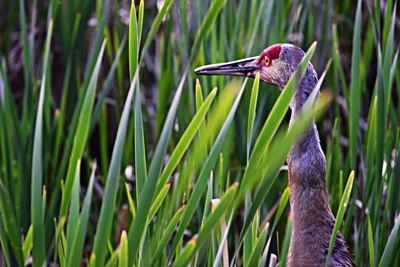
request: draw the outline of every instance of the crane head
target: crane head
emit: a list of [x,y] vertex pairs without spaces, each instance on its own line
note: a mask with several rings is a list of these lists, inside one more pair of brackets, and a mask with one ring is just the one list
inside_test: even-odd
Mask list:
[[239,60],[224,63],[208,65],[197,68],[195,72],[200,75],[225,75],[236,76],[255,77],[257,73],[260,73],[260,79],[267,83],[277,85],[280,89],[284,88],[290,77],[297,67],[305,53],[301,48],[291,44],[275,44],[267,48],[258,56],[246,58]]

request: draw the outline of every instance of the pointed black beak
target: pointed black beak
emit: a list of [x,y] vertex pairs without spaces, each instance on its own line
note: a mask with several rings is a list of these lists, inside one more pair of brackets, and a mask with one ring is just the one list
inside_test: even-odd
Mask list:
[[226,75],[243,76],[250,77],[254,76],[254,71],[258,69],[257,61],[258,57],[252,57],[234,61],[224,63],[208,65],[197,68],[194,70],[196,74],[203,75]]

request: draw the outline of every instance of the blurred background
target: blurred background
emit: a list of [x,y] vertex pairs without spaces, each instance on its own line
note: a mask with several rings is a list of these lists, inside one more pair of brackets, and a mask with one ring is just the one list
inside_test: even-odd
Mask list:
[[[262,50],[275,43],[293,43],[306,51],[315,40],[317,45],[312,62],[319,76],[332,61],[321,89],[333,96],[325,113],[317,122],[322,146],[327,159],[327,184],[332,210],[336,214],[350,171],[355,170],[353,190],[341,229],[359,266],[377,265],[384,251],[399,212],[400,168],[399,146],[400,120],[400,66],[398,60],[400,33],[400,9],[395,0],[361,0],[359,26],[355,22],[358,1],[308,0],[287,1],[267,0],[227,0],[194,54],[192,48],[197,33],[213,1],[179,0],[171,1],[171,7],[143,53],[146,37],[165,2],[148,0],[142,2],[144,12],[139,51],[142,60],[139,66],[140,95],[145,149],[144,161],[151,162],[176,90],[188,63],[190,68],[178,106],[171,137],[168,141],[165,165],[196,112],[196,78],[200,81],[202,95],[207,96],[214,87],[219,87],[216,99],[224,97],[223,91],[233,78],[196,76],[192,70],[198,66],[259,55]],[[114,143],[130,84],[128,40],[128,27],[130,22],[131,2],[102,0],[90,1],[71,0],[67,1],[14,1],[0,0],[0,96],[3,112],[0,118],[1,136],[0,177],[9,193],[20,236],[26,235],[31,224],[31,180],[35,121],[43,72],[47,72],[43,124],[43,182],[47,196],[44,219],[45,226],[45,250],[49,262],[56,261],[54,244],[55,228],[54,218],[58,217],[63,182],[66,176],[75,130],[74,121],[104,39],[105,49],[98,75],[94,107],[88,131],[88,140],[81,158],[81,194],[86,193],[93,161],[97,162],[93,197],[83,250],[83,263],[89,259],[101,206]],[[182,246],[199,230],[209,197],[215,198],[242,175],[247,163],[247,130],[249,105],[253,81],[249,80],[222,149],[221,160],[215,169],[213,190],[204,193],[182,241]],[[128,229],[131,221],[129,205],[124,183],[130,188],[136,204],[135,149],[135,116],[132,112],[120,164],[120,178],[113,213],[109,252],[119,245],[122,230]],[[282,194],[287,186],[287,173],[283,167],[257,214],[257,226],[272,220]],[[252,146],[280,93],[276,87],[261,83],[256,110]],[[288,204],[273,233],[268,234],[271,244],[268,252],[281,256],[284,248],[289,210]],[[190,180],[186,189],[171,189],[159,209],[165,214],[187,202],[194,181]],[[236,214],[240,221],[230,229],[228,240],[230,255],[234,255],[235,243],[243,223],[244,211],[243,206]],[[202,260],[197,256],[193,264],[212,265],[219,239],[218,234],[212,238],[213,250],[202,249],[198,255],[209,256]],[[50,46],[48,71],[43,69],[43,57],[50,16],[54,23]],[[1,238],[0,263],[8,262],[4,246],[10,246],[6,232],[0,231]],[[150,240],[160,238],[164,225],[155,222],[149,229]],[[399,266],[400,257],[394,255],[390,260],[391,266]],[[398,237],[391,248],[398,254],[400,247]],[[166,247],[161,254],[168,257],[175,252]],[[172,176],[167,181],[178,188]],[[157,265],[164,265],[166,261],[156,260]],[[141,1],[133,1],[138,10]],[[183,160],[177,169],[185,166]],[[239,258],[240,265],[246,262]]]

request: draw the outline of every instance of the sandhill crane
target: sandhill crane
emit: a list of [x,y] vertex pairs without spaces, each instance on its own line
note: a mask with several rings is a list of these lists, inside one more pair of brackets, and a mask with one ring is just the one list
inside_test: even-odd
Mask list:
[[[287,158],[289,177],[291,215],[293,220],[288,259],[288,266],[324,266],[335,221],[330,207],[326,185],[326,163],[325,156],[321,148],[317,128],[314,122],[293,146]],[[301,48],[291,44],[276,44],[267,48],[258,56],[220,64],[207,65],[196,69],[196,73],[202,75],[231,75],[253,77],[260,72],[260,79],[267,83],[276,85],[282,91],[290,77],[294,73],[305,53]],[[290,104],[291,112],[290,124],[296,119],[301,108],[318,82],[317,74],[313,66],[310,62]],[[354,266],[353,260],[343,236],[339,233],[336,239],[330,261],[330,266]]]

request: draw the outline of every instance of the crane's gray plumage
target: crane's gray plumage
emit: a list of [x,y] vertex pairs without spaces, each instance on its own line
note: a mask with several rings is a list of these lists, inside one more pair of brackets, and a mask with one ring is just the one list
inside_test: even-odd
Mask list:
[[[329,243],[335,222],[329,203],[329,198],[326,189],[326,164],[325,157],[320,145],[319,136],[315,122],[310,127],[293,146],[287,158],[289,175],[291,217],[293,221],[291,239],[288,258],[288,266],[324,266],[329,247]],[[291,44],[278,44],[269,47],[262,52],[260,56],[219,64],[215,64],[201,67],[195,70],[196,73],[206,75],[236,75],[253,77],[259,72],[261,81],[278,86],[282,90],[285,86],[295,71],[304,55],[304,51],[300,48]],[[313,65],[309,63],[304,76],[300,82],[290,105],[291,111],[291,124],[296,118],[301,108],[319,81]],[[348,248],[343,236],[339,233],[336,239],[330,261],[330,266],[345,267],[355,266]]]

